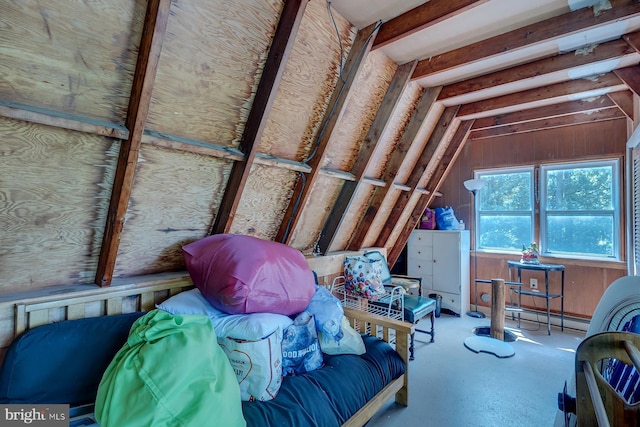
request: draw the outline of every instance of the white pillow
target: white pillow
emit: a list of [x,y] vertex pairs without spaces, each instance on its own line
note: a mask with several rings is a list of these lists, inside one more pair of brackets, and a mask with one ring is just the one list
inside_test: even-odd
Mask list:
[[157,308],[175,315],[180,314],[203,314],[208,316],[211,320],[216,336],[220,338],[229,337],[239,340],[260,340],[272,334],[277,330],[283,331],[294,322],[288,316],[272,313],[230,314],[221,311],[212,306],[204,297],[198,289],[193,289],[178,294],[157,305]]

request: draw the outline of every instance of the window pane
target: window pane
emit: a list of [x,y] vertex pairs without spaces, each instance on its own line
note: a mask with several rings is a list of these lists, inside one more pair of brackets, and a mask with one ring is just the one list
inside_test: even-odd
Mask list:
[[547,171],[546,206],[547,211],[580,210],[613,210],[613,189],[612,185],[613,173],[612,167],[608,166],[595,167],[553,170]]
[[527,245],[531,241],[532,231],[531,217],[528,215],[517,216],[485,215],[481,214],[479,220],[479,226],[480,236],[479,249],[499,249],[521,251],[523,243]]
[[521,172],[517,173],[509,173],[489,175],[481,175],[480,178],[488,182],[478,195],[479,207],[480,210],[501,211],[528,211],[532,209],[531,204],[531,184],[532,174],[529,172]]
[[546,252],[556,253],[605,256],[609,257],[614,256],[614,222],[612,216],[603,215],[593,216],[565,215],[561,216],[553,215],[548,215],[546,225],[547,229]]

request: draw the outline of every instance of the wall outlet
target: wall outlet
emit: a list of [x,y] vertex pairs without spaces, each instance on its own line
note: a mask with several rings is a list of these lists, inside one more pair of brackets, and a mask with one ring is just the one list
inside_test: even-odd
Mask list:
[[538,289],[538,280],[535,278],[530,278],[530,288],[533,289]]

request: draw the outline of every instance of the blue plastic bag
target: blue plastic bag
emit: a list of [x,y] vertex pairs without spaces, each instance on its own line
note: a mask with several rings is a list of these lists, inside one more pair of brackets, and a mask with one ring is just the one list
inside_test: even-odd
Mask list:
[[435,213],[437,229],[442,230],[459,230],[459,223],[455,215],[452,207],[447,206],[445,207],[439,207],[435,208]]

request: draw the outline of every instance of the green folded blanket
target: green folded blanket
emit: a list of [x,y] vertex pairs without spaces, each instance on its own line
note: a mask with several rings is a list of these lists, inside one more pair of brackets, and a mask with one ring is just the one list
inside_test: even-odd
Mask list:
[[116,355],[105,372],[98,389],[95,410],[96,419],[102,427],[185,426],[207,426],[214,420],[216,425],[246,427],[242,412],[239,384],[227,358],[219,346],[209,318],[203,315],[173,315],[161,310],[153,310],[137,320],[132,326],[127,342]]

